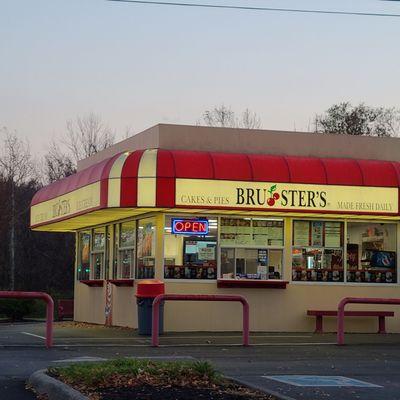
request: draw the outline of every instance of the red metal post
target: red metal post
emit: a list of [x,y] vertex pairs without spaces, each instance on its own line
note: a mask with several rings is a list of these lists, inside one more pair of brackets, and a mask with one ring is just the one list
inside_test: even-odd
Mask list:
[[152,346],[158,347],[159,343],[159,309],[162,302],[167,300],[180,301],[230,301],[228,302],[236,301],[241,302],[243,307],[243,346],[249,346],[249,305],[245,297],[238,295],[191,295],[169,294],[160,294],[153,300],[152,315]]
[[385,316],[379,316],[378,319],[379,324],[378,333],[381,334],[386,334],[386,327],[385,320]]
[[21,299],[25,298],[32,299],[40,299],[46,301],[46,347],[51,348],[53,344],[53,331],[54,309],[54,302],[51,296],[46,293],[42,292],[32,292],[10,291],[0,291],[0,298],[12,298]]
[[348,298],[343,298],[345,299],[342,299],[338,306],[337,323],[337,344],[339,345],[343,345],[344,343],[344,310],[345,306],[347,303]]
[[[344,345],[344,316],[345,308],[346,304],[381,304],[396,305],[400,305],[400,299],[388,298],[362,298],[346,297],[348,298],[343,298],[340,302],[338,306],[337,323],[337,345]],[[379,331],[382,327],[381,322],[379,319]]]
[[321,315],[317,315],[316,318],[316,324],[315,333],[323,333],[323,316]]

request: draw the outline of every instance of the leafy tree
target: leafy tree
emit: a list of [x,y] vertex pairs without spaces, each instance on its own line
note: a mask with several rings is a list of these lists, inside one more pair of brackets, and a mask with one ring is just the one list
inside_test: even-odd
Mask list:
[[368,136],[386,137],[393,136],[398,136],[400,132],[400,110],[394,108],[376,107],[369,106],[362,103],[356,106],[351,105],[348,101],[331,106],[324,114],[315,116],[315,133],[329,133]]

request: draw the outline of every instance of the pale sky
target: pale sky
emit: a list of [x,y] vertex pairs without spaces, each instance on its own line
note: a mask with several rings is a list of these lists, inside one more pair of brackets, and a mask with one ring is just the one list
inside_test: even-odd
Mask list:
[[[258,113],[265,129],[306,130],[315,113],[320,113],[334,103],[342,101],[365,102],[370,105],[400,107],[400,18],[392,18],[276,13],[137,5],[96,0],[2,0],[0,12],[0,127],[5,126],[30,140],[33,150],[43,152],[50,138],[60,136],[65,130],[66,120],[92,112],[98,114],[121,136],[128,125],[135,133],[160,122],[195,124],[204,110],[223,103],[238,112],[247,107]],[[193,2],[263,6],[400,13],[400,3],[375,0],[219,0],[187,0]]]

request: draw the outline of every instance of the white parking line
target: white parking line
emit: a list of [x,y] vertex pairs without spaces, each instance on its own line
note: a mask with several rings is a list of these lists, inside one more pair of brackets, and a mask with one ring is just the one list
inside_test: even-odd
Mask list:
[[[52,347],[62,347],[66,348],[71,347],[83,347],[91,348],[106,347],[125,348],[145,347],[149,347],[149,344],[122,344],[114,343],[116,344],[102,343],[97,344],[75,343],[66,343],[62,344],[57,344]],[[168,344],[164,344],[160,343],[159,347],[161,348],[200,347],[242,347],[242,344],[220,343],[212,343],[208,344],[204,343]],[[305,347],[310,346],[329,346],[336,345],[336,342],[326,343],[319,342],[319,343],[312,342],[308,343],[304,342],[305,343],[274,343],[254,344],[250,344],[250,347],[269,347],[290,346],[294,347],[303,346]]]
[[[111,338],[95,337],[57,337],[58,340],[102,340],[109,341],[117,340],[115,341],[122,340],[145,340],[150,341],[152,337],[115,337]],[[161,336],[160,339],[200,339],[211,340],[233,338],[240,338],[243,336],[240,335],[236,336]],[[311,335],[267,335],[263,336],[251,336],[251,339],[262,338],[311,338]]]
[[99,357],[81,356],[83,357],[78,357],[67,359],[63,359],[52,361],[54,363],[72,363],[79,362],[91,362],[106,361],[109,359]]
[[[163,336],[159,338],[166,339],[207,339],[205,340],[216,339],[236,338],[240,338],[243,336],[241,335],[237,335],[233,336]],[[313,336],[311,335],[253,335],[255,336],[250,335],[251,339],[262,338],[310,338]]]
[[24,334],[26,335],[35,337],[45,340],[46,338],[42,336],[34,334],[27,332],[21,332],[19,333]]

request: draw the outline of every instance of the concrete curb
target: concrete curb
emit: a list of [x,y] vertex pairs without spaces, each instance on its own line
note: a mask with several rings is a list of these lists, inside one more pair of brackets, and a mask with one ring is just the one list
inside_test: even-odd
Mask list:
[[229,379],[234,382],[248,387],[254,390],[260,391],[272,396],[276,397],[276,399],[281,400],[297,400],[293,398],[279,393],[275,391],[270,390],[258,385],[252,384],[246,381],[239,378],[228,376],[224,376],[228,379]]
[[[66,384],[46,374],[46,369],[35,371],[29,378],[28,383],[38,394],[44,394],[48,396],[48,400],[89,400],[89,398]],[[228,376],[224,376],[228,379],[238,384],[246,386],[252,389],[260,391],[273,396],[280,400],[295,400],[294,398],[283,395],[274,391],[268,390],[263,387],[257,385],[251,384],[248,382],[239,378]]]
[[68,385],[46,374],[46,370],[38,370],[31,375],[28,380],[28,384],[39,394],[44,394],[48,396],[48,400],[89,400],[89,398],[85,396],[81,393]]

